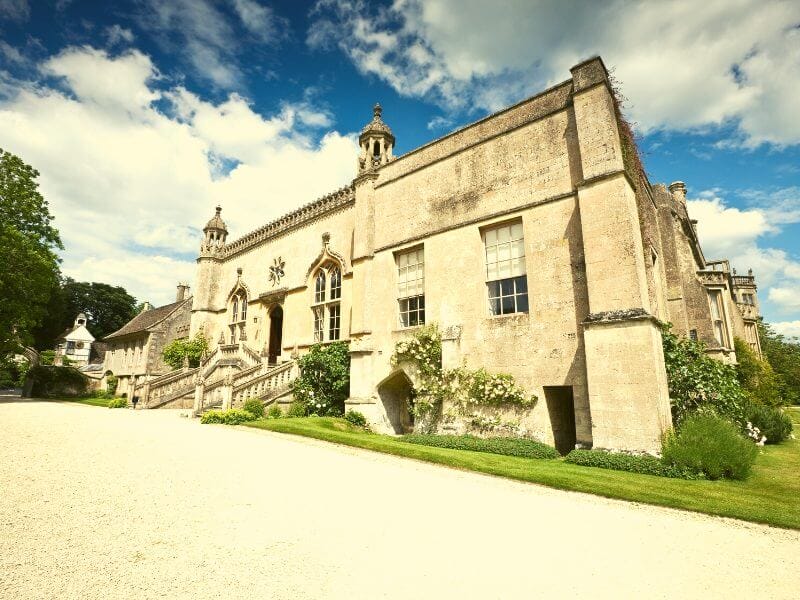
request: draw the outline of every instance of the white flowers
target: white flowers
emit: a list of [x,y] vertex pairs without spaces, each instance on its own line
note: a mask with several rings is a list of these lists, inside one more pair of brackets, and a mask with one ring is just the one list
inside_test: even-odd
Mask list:
[[746,432],[747,436],[751,438],[758,446],[764,446],[767,440],[766,436],[762,436],[760,429],[756,427],[749,421],[746,424]]

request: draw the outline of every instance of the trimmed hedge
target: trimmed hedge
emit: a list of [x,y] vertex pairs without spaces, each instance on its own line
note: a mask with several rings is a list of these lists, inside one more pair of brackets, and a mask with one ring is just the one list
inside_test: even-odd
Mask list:
[[559,453],[552,447],[537,441],[527,439],[506,437],[498,437],[480,438],[472,436],[410,434],[401,436],[400,440],[408,443],[443,448],[472,451],[538,459],[554,459],[559,457]]
[[201,423],[206,424],[215,424],[238,425],[247,422],[256,420],[256,417],[251,413],[245,410],[239,409],[230,409],[225,411],[219,410],[212,410],[203,414],[201,418]]
[[35,397],[45,398],[52,397],[69,397],[86,396],[88,392],[88,378],[76,369],[71,367],[38,365],[30,368],[26,378],[32,382],[30,396]]
[[679,479],[703,479],[703,475],[691,470],[664,464],[660,459],[647,455],[633,455],[621,453],[615,453],[599,450],[585,450],[577,449],[570,452],[565,458],[565,462],[582,466],[595,467]]

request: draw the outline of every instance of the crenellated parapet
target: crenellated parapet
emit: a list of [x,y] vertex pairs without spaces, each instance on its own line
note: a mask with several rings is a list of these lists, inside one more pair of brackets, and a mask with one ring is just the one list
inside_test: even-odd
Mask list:
[[332,212],[351,205],[355,199],[355,193],[352,185],[348,185],[277,219],[259,228],[224,246],[220,250],[220,257],[229,258],[260,244],[270,239],[286,233],[315,220]]

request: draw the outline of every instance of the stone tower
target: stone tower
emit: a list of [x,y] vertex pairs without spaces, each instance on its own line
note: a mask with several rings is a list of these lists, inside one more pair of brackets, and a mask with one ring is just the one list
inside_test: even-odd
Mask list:
[[215,214],[202,230],[204,235],[197,261],[197,266],[195,284],[195,293],[192,305],[192,314],[190,335],[194,337],[202,328],[208,340],[212,340],[216,334],[214,318],[217,312],[218,304],[222,301],[218,298],[219,292],[220,272],[228,231],[224,222],[221,218],[221,207],[217,205]]
[[395,140],[390,127],[381,119],[382,109],[377,102],[373,109],[374,117],[362,130],[359,140],[361,150],[358,161],[358,173],[360,174],[367,170],[380,167],[393,159],[392,152]]

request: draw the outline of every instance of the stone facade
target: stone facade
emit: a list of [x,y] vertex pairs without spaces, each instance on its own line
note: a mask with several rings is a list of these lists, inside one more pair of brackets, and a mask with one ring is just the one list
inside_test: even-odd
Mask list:
[[348,340],[351,354],[351,397],[346,404],[364,413],[375,430],[398,433],[414,426],[405,408],[414,374],[389,364],[395,343],[411,335],[420,323],[437,323],[443,334],[443,367],[465,366],[510,374],[541,401],[523,414],[498,414],[529,434],[568,450],[575,446],[658,452],[662,433],[672,425],[659,323],[672,322],[677,332],[704,340],[718,357],[734,361],[732,335],[741,335],[757,346],[747,327],[759,316],[753,280],[734,275],[724,262],[706,262],[686,210],[684,184],[651,186],[641,168],[599,57],[574,66],[570,80],[396,158],[392,154],[395,139],[378,106],[361,135],[356,177],[350,185],[231,242],[219,209],[204,229],[192,304],[191,335],[203,331],[212,344],[212,356],[197,370],[169,380],[176,396],[195,384],[195,410],[215,402],[234,407],[249,392],[265,398],[278,393],[263,384],[315,343]]
[[96,338],[91,334],[87,328],[87,318],[85,314],[79,313],[76,318],[72,327],[68,329],[57,338],[55,345],[54,365],[63,365],[65,357],[68,363],[77,367],[87,366],[90,362],[92,345]]
[[157,308],[152,308],[148,306],[121,329],[107,336],[104,340],[108,344],[103,365],[104,378],[113,374],[117,379],[117,394],[133,398],[135,388],[154,378],[169,373],[172,368],[163,362],[162,352],[164,347],[175,339],[188,338],[190,327],[192,298],[188,294],[188,286],[179,283],[176,302]]

